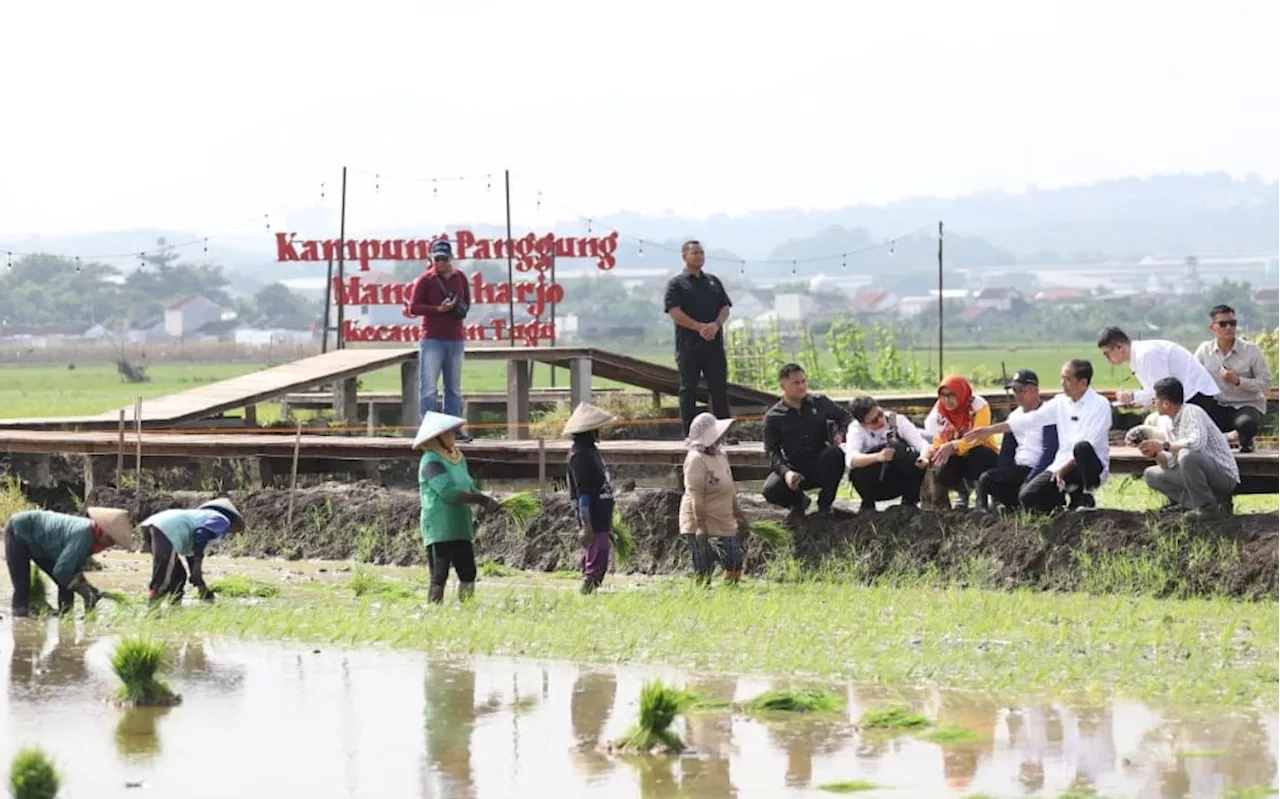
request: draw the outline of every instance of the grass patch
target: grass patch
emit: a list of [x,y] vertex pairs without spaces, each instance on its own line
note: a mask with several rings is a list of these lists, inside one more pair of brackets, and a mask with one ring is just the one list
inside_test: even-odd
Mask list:
[[514,576],[518,574],[518,570],[490,559],[483,559],[477,565],[477,570],[479,575],[483,577],[494,578],[504,578]]
[[161,706],[177,704],[181,699],[159,675],[167,660],[167,651],[164,643],[155,639],[144,637],[133,637],[120,640],[111,657],[111,667],[122,683],[116,697],[120,702],[136,706],[154,705]]
[[416,592],[414,588],[402,582],[385,577],[376,571],[367,567],[357,566],[346,581],[346,587],[357,597],[368,597],[375,596],[391,600],[410,599],[416,597]]
[[931,726],[932,722],[925,716],[909,711],[906,707],[897,706],[888,708],[867,711],[862,716],[859,722],[859,726],[865,729],[880,730],[897,730],[918,729]]
[[784,525],[775,521],[758,521],[749,524],[750,533],[759,539],[769,547],[773,549],[784,549],[791,543],[790,533]]
[[852,793],[873,790],[880,787],[873,783],[861,780],[852,780],[850,781],[840,781],[821,784],[818,788],[823,791],[834,793]]
[[626,752],[644,753],[663,748],[675,752],[684,751],[685,743],[670,727],[676,717],[691,703],[691,696],[688,692],[666,685],[660,681],[654,680],[645,683],[642,688],[639,701],[640,711],[638,720],[618,743],[618,747]]
[[274,584],[239,574],[232,574],[211,582],[210,589],[216,594],[234,598],[269,598],[276,597],[279,593],[279,588]]
[[16,753],[11,763],[9,779],[9,791],[13,799],[55,799],[60,787],[60,777],[49,755],[40,747],[23,748]]
[[979,740],[979,736],[970,729],[943,727],[927,731],[919,736],[921,739],[940,744],[952,744],[973,742]]
[[826,712],[837,711],[843,707],[843,701],[838,695],[820,690],[808,689],[789,689],[787,690],[771,690],[749,701],[745,706],[747,710],[755,712]]
[[542,511],[542,502],[536,494],[530,491],[521,491],[509,494],[499,501],[499,507],[501,511],[516,529],[527,528],[539,515]]
[[1177,756],[1185,758],[1207,758],[1222,757],[1228,754],[1227,750],[1223,749],[1207,749],[1203,750],[1190,750],[1179,752]]
[[615,507],[613,515],[610,533],[612,551],[616,565],[625,565],[629,563],[634,555],[636,547],[636,540],[631,526],[623,519],[620,509]]

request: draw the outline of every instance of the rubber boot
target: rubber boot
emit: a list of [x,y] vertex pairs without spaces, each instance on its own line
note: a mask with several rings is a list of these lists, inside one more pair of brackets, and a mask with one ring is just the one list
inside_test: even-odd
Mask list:
[[596,591],[600,584],[598,580],[591,576],[585,576],[582,582],[581,589],[581,593],[585,595],[592,594]]
[[459,584],[458,591],[458,598],[460,602],[465,602],[469,600],[474,596],[475,586],[475,582],[465,582]]
[[428,597],[428,601],[432,603],[441,603],[443,600],[445,587],[442,585],[437,585],[433,584],[429,586]]
[[726,584],[733,585],[739,584],[741,577],[741,570],[731,570],[725,572],[725,580]]

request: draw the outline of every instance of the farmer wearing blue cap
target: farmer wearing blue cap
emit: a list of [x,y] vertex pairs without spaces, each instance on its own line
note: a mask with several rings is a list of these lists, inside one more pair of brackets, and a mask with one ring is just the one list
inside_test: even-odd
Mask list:
[[[466,333],[464,323],[471,301],[467,276],[453,267],[451,243],[445,238],[434,242],[431,247],[432,265],[414,283],[408,314],[424,318],[419,347],[419,416],[442,410],[437,405],[437,385],[442,376],[444,385],[443,414],[460,417],[462,410],[461,380]],[[459,431],[454,438],[464,442],[471,439]]]
[[150,537],[152,556],[152,576],[150,581],[148,598],[152,603],[167,596],[175,602],[181,602],[188,576],[178,557],[186,558],[190,573],[190,582],[198,590],[200,599],[212,602],[214,595],[205,582],[202,570],[202,563],[207,545],[213,541],[244,528],[243,516],[228,498],[219,498],[204,503],[195,509],[174,509],[161,511],[143,520],[140,526],[142,533]]

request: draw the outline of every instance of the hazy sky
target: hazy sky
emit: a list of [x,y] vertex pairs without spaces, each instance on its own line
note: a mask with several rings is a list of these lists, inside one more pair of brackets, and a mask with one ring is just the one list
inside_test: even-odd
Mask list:
[[[1123,0],[797,3],[744,14],[742,2],[361,2],[73,2],[0,3],[0,109],[0,237],[171,226],[212,233],[319,203],[321,182],[335,211],[339,168],[352,166],[352,229],[428,218],[501,219],[501,170],[510,168],[517,184],[512,210],[521,221],[628,210],[701,215],[784,206],[827,208],[920,195],[1046,187],[1173,171],[1216,171],[1277,177],[1280,118],[1276,0]],[[491,174],[494,178],[440,184],[402,178]]]

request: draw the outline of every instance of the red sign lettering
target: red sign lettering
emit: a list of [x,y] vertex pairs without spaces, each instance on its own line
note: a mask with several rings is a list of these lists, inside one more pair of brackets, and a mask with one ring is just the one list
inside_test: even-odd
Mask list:
[[[456,260],[505,260],[509,255],[520,272],[549,271],[552,259],[594,259],[599,270],[610,271],[616,266],[618,232],[613,232],[605,236],[563,237],[547,234],[540,236],[530,233],[519,239],[482,238],[467,230],[459,230],[454,233],[454,252]],[[429,260],[430,245],[435,241],[449,238],[442,234],[429,239],[298,240],[295,233],[276,232],[277,262],[296,261],[311,262],[337,260],[359,263],[361,271],[369,271],[373,261]]]

